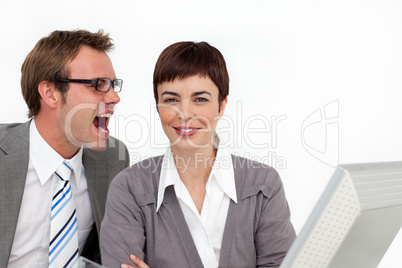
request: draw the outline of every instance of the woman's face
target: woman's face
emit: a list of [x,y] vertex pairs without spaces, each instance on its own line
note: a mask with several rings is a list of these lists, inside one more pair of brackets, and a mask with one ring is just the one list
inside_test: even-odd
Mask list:
[[158,86],[158,96],[159,98],[158,109],[163,129],[170,141],[172,148],[191,150],[195,150],[207,148],[212,148],[212,141],[214,132],[219,118],[223,115],[227,99],[225,99],[220,105],[219,100],[219,92],[218,88],[209,77],[202,77],[198,75],[194,75],[183,79],[176,79],[171,82],[164,82]]

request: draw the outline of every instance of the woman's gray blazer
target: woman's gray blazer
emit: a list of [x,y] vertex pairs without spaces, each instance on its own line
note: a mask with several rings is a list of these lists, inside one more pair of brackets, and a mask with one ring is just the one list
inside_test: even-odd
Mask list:
[[[142,259],[152,268],[169,267],[203,267],[202,263],[194,243],[172,186],[167,187],[162,204],[157,213],[156,206],[159,180],[163,156],[158,156],[138,163],[124,170],[115,177],[109,189],[105,215],[101,229],[100,242],[103,265],[110,268],[119,267],[122,263],[133,264],[128,257],[133,254]],[[290,213],[283,189],[282,183],[276,170],[266,165],[240,157],[232,155],[238,203],[230,202],[222,243],[219,267],[223,268],[244,267],[278,267],[295,238],[295,233],[290,220]]]

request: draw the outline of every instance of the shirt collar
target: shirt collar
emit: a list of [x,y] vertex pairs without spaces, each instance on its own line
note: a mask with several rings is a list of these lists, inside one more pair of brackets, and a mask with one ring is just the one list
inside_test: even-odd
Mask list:
[[237,197],[235,181],[234,170],[231,154],[229,152],[226,148],[219,148],[215,159],[211,174],[216,180],[218,184],[224,193],[230,197],[236,204],[237,202]]
[[[237,204],[237,197],[234,173],[233,164],[231,155],[227,149],[223,148],[218,148],[217,153],[211,173],[208,179],[215,178],[218,184],[224,193],[231,199]],[[159,183],[158,190],[157,204],[156,211],[158,211],[162,203],[164,196],[165,190],[168,186],[173,185],[175,186],[176,195],[179,197],[181,195],[180,190],[180,184],[179,182],[180,178],[176,168],[173,155],[170,146],[164,154]]]
[[[31,161],[40,181],[41,185],[44,185],[62,163],[65,159],[61,156],[45,141],[36,128],[35,119],[32,119],[30,126],[30,138],[29,147],[30,161]],[[77,187],[80,181],[82,164],[82,155],[83,151],[82,146],[75,156],[72,158],[65,161],[70,164],[74,171],[75,179]]]
[[158,189],[157,206],[156,211],[158,211],[162,203],[165,191],[166,188],[171,185],[174,185],[176,179],[179,179],[179,177],[175,164],[171,150],[170,146],[166,151],[164,155],[162,165],[159,183]]
[[69,163],[74,171],[75,179],[77,187],[78,187],[81,179],[82,162],[83,146],[81,146],[81,147],[77,153],[70,159],[65,161]]

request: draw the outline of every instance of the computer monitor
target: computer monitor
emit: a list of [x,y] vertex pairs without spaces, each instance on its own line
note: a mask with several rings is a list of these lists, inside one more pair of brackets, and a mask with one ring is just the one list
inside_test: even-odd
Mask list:
[[76,265],[73,266],[73,268],[107,268],[90,260],[84,257],[80,256],[77,261]]
[[281,268],[298,267],[312,267],[361,268],[377,267],[402,225],[402,162],[388,162],[384,163],[350,164],[338,166],[330,181],[282,263]]

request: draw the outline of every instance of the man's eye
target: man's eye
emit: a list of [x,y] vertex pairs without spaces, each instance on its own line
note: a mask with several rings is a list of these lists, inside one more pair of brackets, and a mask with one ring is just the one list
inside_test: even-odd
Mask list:
[[103,87],[106,85],[106,80],[102,79],[99,79],[98,82],[98,86]]
[[109,87],[109,82],[111,81],[104,79],[99,79],[97,84],[97,88],[101,90],[107,90]]

